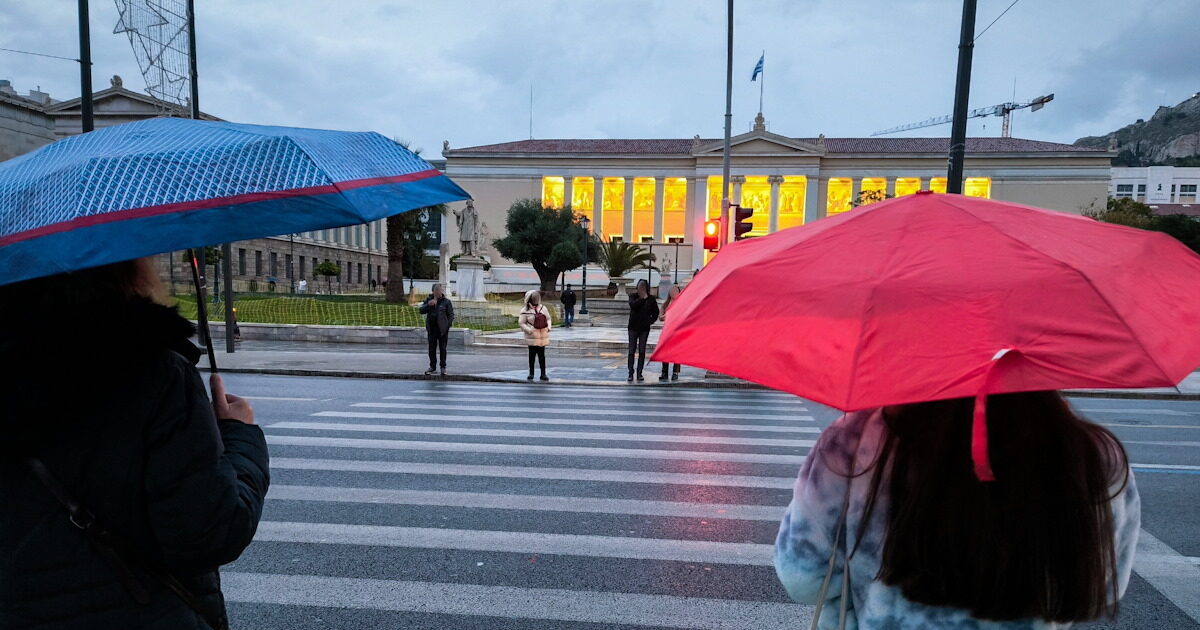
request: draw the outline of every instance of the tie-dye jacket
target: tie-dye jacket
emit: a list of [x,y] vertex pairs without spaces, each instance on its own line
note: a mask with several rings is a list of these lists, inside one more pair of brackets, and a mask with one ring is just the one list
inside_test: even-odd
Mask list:
[[[842,504],[850,484],[850,500],[845,531],[856,533],[863,517],[871,473],[850,479],[829,469],[848,472],[856,444],[856,462],[873,462],[883,439],[884,424],[880,411],[848,413],[822,434],[800,470],[792,501],[782,522],[775,549],[775,567],[780,580],[792,598],[801,603],[815,604],[826,573]],[[846,628],[869,630],[915,630],[932,628],[962,630],[1047,630],[1070,627],[1037,619],[1001,622],[977,620],[964,609],[930,606],[911,602],[897,589],[874,579],[880,568],[888,503],[885,482],[859,547],[850,561],[850,594]],[[1118,591],[1123,594],[1129,580],[1140,522],[1140,502],[1131,472],[1126,489],[1111,502],[1116,532]],[[845,567],[844,554],[837,557],[819,628],[837,629],[841,595],[842,573]],[[862,463],[854,471],[862,471]]]

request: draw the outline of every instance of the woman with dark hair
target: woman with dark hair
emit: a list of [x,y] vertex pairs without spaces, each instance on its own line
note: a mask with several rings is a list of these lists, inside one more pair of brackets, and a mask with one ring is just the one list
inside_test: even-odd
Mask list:
[[1140,502],[1124,449],[1112,433],[1078,417],[1057,391],[991,395],[987,400],[988,445],[995,481],[979,482],[974,475],[970,449],[974,399],[958,399],[921,403],[847,414],[823,434],[804,463],[776,542],[775,565],[781,582],[796,601],[823,605],[819,626],[833,629],[844,612],[847,628],[1043,629],[1114,614],[1129,580],[1140,522]]
[[269,483],[267,446],[246,400],[226,394],[219,375],[210,377],[214,400],[210,402],[195,364],[201,353],[190,341],[194,326],[160,302],[161,287],[149,260],[139,260],[0,286],[0,395],[6,410],[0,421],[0,504],[5,505],[0,526],[0,628],[113,629],[196,629],[226,626],[226,613],[217,568],[238,558],[254,536]]

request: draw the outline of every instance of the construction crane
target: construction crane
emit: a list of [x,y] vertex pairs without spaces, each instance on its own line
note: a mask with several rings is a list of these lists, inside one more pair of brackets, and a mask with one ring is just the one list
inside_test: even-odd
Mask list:
[[[1012,112],[1021,109],[1030,108],[1030,111],[1037,111],[1054,99],[1054,94],[1048,94],[1023,103],[1009,102],[996,105],[972,110],[968,112],[967,117],[972,118],[991,116],[1001,116],[1003,121],[1001,137],[1011,137],[1010,129]],[[950,115],[931,118],[923,121],[902,125],[870,134],[873,137],[914,129],[951,123],[954,118]]]

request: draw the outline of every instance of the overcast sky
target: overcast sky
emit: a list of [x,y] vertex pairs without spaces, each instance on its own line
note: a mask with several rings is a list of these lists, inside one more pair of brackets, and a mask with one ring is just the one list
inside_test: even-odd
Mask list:
[[[375,131],[412,142],[438,158],[443,138],[458,147],[528,138],[532,84],[534,138],[719,137],[724,123],[725,2],[718,0],[446,0],[414,2],[371,0],[197,0],[201,108],[231,121]],[[876,130],[951,113],[961,4],[956,0],[737,0],[735,29],[734,134],[747,131],[758,106],[758,84],[749,80],[754,65],[765,48],[765,114],[773,132],[793,136],[865,136]],[[1200,0],[1021,0],[976,43],[971,108],[1011,101],[1015,84],[1018,101],[1053,92],[1057,99],[1040,112],[1014,115],[1014,136],[1067,142],[1110,131],[1200,91]],[[72,57],[77,56],[76,0],[4,0],[0,7],[0,46]],[[118,17],[112,0],[91,0],[94,85],[101,90],[113,73],[123,76],[127,88],[141,91],[145,87],[127,37],[111,34]],[[0,78],[8,78],[21,93],[38,86],[60,100],[79,95],[78,68],[73,62],[0,52]],[[1011,0],[979,0],[977,33],[1010,5]],[[999,118],[973,119],[970,135],[1000,135]],[[949,135],[949,125],[910,132],[906,135]]]

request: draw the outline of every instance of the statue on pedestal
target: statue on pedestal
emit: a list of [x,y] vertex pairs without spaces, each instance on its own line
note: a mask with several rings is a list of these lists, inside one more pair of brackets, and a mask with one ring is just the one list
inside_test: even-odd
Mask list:
[[464,209],[454,211],[459,232],[459,239],[463,256],[478,256],[479,217],[472,200],[468,200]]

